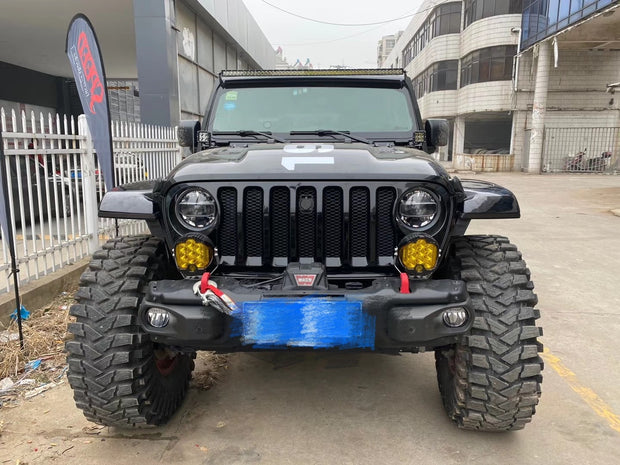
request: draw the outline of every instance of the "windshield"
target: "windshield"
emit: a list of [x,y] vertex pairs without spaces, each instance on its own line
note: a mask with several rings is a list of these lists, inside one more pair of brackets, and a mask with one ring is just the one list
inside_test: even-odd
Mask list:
[[289,135],[291,131],[312,131],[323,129],[371,134],[377,136],[411,138],[414,127],[413,110],[406,91],[392,88],[291,86],[285,87],[240,88],[232,90],[225,90],[217,96],[211,129],[213,133],[244,130],[262,131]]

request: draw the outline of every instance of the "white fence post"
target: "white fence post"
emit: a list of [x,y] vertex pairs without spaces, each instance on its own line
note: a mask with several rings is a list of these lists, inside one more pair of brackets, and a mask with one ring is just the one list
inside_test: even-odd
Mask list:
[[98,205],[97,204],[95,166],[93,145],[91,135],[86,120],[86,116],[82,114],[78,118],[78,130],[80,135],[86,136],[85,145],[85,153],[82,154],[82,167],[81,174],[83,193],[86,232],[89,237],[88,241],[89,253],[93,253],[99,249]]

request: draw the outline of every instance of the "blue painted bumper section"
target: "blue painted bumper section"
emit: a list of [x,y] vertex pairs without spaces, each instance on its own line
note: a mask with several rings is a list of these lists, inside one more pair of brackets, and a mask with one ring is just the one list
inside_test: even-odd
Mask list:
[[297,347],[350,349],[355,348],[374,349],[375,339],[375,317],[362,310],[362,302],[343,299],[307,297],[308,298],[290,299],[283,298],[244,302],[240,309],[232,314],[238,326],[233,331],[233,335],[240,336],[243,344],[259,349]]

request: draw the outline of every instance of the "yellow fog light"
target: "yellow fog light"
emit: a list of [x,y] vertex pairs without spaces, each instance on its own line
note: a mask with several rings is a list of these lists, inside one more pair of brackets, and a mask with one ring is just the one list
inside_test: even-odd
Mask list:
[[418,238],[415,242],[411,241],[404,244],[399,247],[398,254],[400,261],[407,271],[411,271],[419,274],[433,270],[437,266],[438,252],[437,244],[433,242],[430,238]]
[[208,267],[212,260],[214,254],[213,247],[209,244],[200,241],[193,238],[189,238],[175,245],[175,257],[177,266],[180,270],[184,270],[192,272],[204,270]]

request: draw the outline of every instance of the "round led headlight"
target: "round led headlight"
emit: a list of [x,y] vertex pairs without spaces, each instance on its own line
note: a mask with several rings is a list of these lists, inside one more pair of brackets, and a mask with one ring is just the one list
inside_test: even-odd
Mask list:
[[439,203],[435,195],[425,189],[417,188],[406,192],[401,198],[396,211],[397,220],[406,227],[411,229],[418,230],[424,229],[431,225],[438,217],[439,209]]
[[215,200],[210,193],[202,189],[188,189],[179,195],[176,206],[176,214],[178,218],[186,227],[196,230],[201,230],[207,228],[215,223],[217,214],[217,209]]

